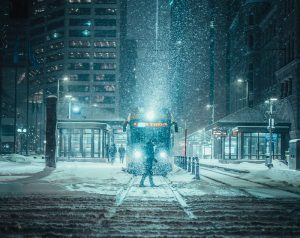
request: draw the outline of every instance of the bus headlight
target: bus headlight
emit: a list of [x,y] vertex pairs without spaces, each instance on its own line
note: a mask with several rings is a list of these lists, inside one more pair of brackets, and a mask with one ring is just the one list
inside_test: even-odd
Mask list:
[[135,153],[133,154],[135,159],[140,159],[142,156],[142,152],[137,150],[133,152]]
[[155,113],[153,111],[149,111],[146,115],[147,119],[151,121],[155,119]]
[[159,157],[164,159],[167,158],[167,153],[164,151],[160,151],[159,156]]

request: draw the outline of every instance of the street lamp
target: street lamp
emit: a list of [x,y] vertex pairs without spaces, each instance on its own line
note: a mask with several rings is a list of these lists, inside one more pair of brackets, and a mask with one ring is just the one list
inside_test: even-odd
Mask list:
[[68,100],[68,119],[71,119],[71,115],[72,101],[73,101],[76,99],[71,96],[73,95],[68,95],[70,94],[66,95],[65,94],[65,98],[69,99]]
[[[207,104],[206,107],[207,110],[211,109],[212,110],[211,117],[211,124],[214,124],[215,116],[215,106],[217,105],[213,104]],[[214,144],[214,140],[212,135],[211,137],[211,159],[213,159],[214,155],[213,156]]]
[[27,133],[27,129],[25,128],[18,128],[17,131],[20,135],[20,154],[22,154],[23,148],[23,135]]
[[249,84],[248,79],[246,79],[238,78],[237,81],[238,84],[242,84],[245,83],[246,85],[246,105],[248,108],[249,104]]
[[[58,79],[57,82],[57,100],[59,103],[59,98],[60,94],[59,96],[60,92],[60,79]],[[69,79],[69,77],[68,76],[64,76],[62,80],[64,81],[68,81]]]
[[269,111],[267,112],[269,115],[268,125],[267,129],[269,130],[269,156],[266,156],[266,159],[265,164],[268,168],[272,168],[273,166],[272,162],[273,160],[273,140],[272,142],[273,130],[275,129],[274,114],[274,107],[273,109],[274,103],[279,99],[275,98],[271,98],[267,100],[264,102],[269,105]]
[[214,122],[215,116],[215,104],[207,104],[206,107],[207,110],[211,109],[212,111],[211,120],[211,124],[215,123]]

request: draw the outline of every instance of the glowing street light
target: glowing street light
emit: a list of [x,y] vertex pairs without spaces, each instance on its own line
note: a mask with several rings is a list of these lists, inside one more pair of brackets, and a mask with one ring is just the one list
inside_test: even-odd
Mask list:
[[214,116],[215,112],[215,104],[207,104],[206,107],[207,110],[211,109],[212,111],[211,119],[212,125],[214,123],[214,119],[215,115]]
[[238,84],[241,84],[245,83],[246,85],[246,105],[248,108],[249,104],[249,84],[248,79],[238,78],[237,81]]
[[[59,102],[60,97],[59,93],[60,95],[60,79],[58,79],[57,82],[57,101]],[[67,81],[69,80],[69,77],[67,76],[65,76],[61,79],[66,82]]]
[[265,164],[268,168],[272,168],[273,166],[272,162],[273,160],[273,131],[275,128],[274,112],[274,108],[273,108],[275,101],[276,103],[278,99],[276,98],[270,98],[265,101],[266,102],[264,103],[269,105],[269,111],[267,112],[269,115],[268,125],[267,129],[269,130],[269,156],[266,156],[266,159]]

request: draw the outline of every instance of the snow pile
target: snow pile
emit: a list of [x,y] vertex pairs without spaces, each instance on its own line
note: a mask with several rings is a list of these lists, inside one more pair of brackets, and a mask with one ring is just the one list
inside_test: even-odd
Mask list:
[[8,179],[2,176],[24,175],[24,174],[28,175],[33,174],[39,172],[43,170],[45,166],[45,163],[44,158],[43,160],[41,156],[26,156],[14,154],[9,154],[11,155],[1,155],[0,160],[0,181],[5,181]]
[[83,162],[59,162],[56,169],[48,176],[42,179],[42,180],[50,183],[62,185],[64,187],[69,191],[77,191],[91,193],[96,193],[113,195],[117,193],[121,186],[127,184],[132,176],[122,171],[122,164],[116,163],[113,165],[105,163]]
[[269,169],[266,167],[264,161],[260,163],[243,162],[239,163],[229,163],[225,164],[220,162],[217,160],[200,160],[200,172],[201,170],[201,164],[204,165],[215,166],[219,168],[238,170],[244,172],[249,172],[246,174],[241,174],[240,176],[247,179],[259,182],[270,184],[277,184],[282,186],[287,185],[296,187],[300,187],[300,171],[293,170],[289,169],[287,165],[277,160],[273,160],[273,168]]

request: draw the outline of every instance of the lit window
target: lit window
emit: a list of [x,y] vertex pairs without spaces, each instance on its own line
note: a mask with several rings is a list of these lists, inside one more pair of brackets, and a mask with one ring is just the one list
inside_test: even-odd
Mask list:
[[116,15],[117,13],[117,9],[115,8],[96,8],[95,10],[95,14],[98,15]]
[[74,59],[86,59],[90,58],[90,53],[88,52],[69,52],[69,58]]
[[94,76],[94,80],[97,81],[115,81],[116,77],[115,74],[97,74],[95,75]]
[[72,15],[90,15],[91,13],[91,9],[89,8],[70,8],[69,10],[69,14]]
[[98,48],[116,48],[116,42],[114,41],[95,41],[94,44],[95,47]]
[[116,68],[116,63],[94,63],[94,70],[115,70]]
[[116,53],[112,52],[94,52],[94,58],[103,59],[112,59],[116,58]]
[[91,45],[89,41],[81,40],[71,40],[73,41],[69,41],[69,44],[70,48],[89,48]]

